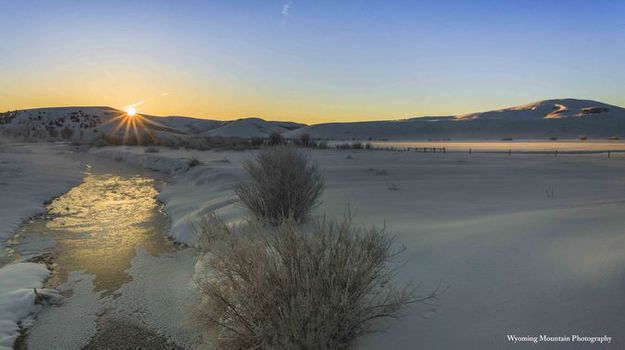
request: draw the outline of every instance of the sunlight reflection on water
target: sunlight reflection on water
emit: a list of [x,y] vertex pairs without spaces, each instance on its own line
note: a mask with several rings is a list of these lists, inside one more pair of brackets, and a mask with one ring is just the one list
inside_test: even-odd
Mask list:
[[126,273],[138,248],[143,248],[153,255],[172,249],[173,245],[166,239],[163,233],[167,226],[167,220],[160,205],[155,198],[157,194],[153,179],[138,176],[126,177],[111,175],[87,175],[82,183],[56,199],[47,207],[51,220],[38,219],[24,226],[18,235],[39,234],[49,235],[56,243],[52,250],[54,261],[59,267],[49,284],[55,285],[66,280],[68,271],[84,271],[94,275],[95,291],[104,291],[103,296],[112,293],[132,278]]

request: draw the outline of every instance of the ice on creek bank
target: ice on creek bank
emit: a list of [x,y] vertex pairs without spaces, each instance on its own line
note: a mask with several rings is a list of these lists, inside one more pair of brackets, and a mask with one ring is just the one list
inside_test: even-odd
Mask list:
[[9,265],[0,268],[0,350],[8,350],[12,349],[15,339],[19,336],[20,328],[26,328],[30,326],[41,309],[43,303],[58,303],[63,299],[56,290],[42,288],[43,282],[46,280],[50,273],[46,266],[42,264],[32,263],[18,263]]

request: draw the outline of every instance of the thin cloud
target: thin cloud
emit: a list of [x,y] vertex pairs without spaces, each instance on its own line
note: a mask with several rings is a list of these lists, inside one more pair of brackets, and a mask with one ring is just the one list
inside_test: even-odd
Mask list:
[[141,105],[145,103],[145,101],[143,100],[141,100],[137,102],[127,106],[123,107],[123,109],[133,108]]
[[293,4],[293,2],[292,0],[285,3],[284,2],[281,13],[282,17],[282,23],[285,24],[286,24],[289,14],[290,9]]

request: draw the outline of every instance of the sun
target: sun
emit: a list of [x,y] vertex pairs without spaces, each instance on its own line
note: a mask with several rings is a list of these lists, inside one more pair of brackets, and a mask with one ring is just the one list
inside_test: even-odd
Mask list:
[[110,136],[115,137],[119,132],[123,131],[123,144],[141,144],[144,140],[148,140],[155,141],[155,136],[152,130],[163,130],[167,128],[165,126],[153,120],[149,117],[139,114],[136,107],[144,103],[141,101],[131,105],[121,108],[123,112],[107,121],[103,124],[116,123],[114,130],[110,131]]

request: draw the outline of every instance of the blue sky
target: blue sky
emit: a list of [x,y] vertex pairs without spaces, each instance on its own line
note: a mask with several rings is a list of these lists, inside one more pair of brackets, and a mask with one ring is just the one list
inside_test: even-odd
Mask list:
[[279,1],[81,1],[60,0],[54,1],[0,1],[0,110],[61,105],[110,105],[118,108],[142,100],[141,113],[189,115],[223,119],[251,116],[305,121],[393,119],[412,116],[456,114],[498,108],[543,99],[565,97],[588,98],[625,106],[625,1]]

